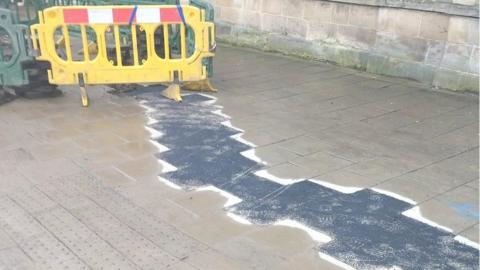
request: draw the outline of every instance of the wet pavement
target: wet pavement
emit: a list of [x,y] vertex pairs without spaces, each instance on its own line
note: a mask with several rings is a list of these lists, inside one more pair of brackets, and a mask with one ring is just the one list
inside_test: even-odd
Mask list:
[[[214,83],[218,88],[217,101],[198,95],[187,96],[181,105],[159,98],[155,88],[134,92],[138,99],[108,95],[103,87],[92,87],[93,105],[87,109],[80,108],[78,90],[70,87],[62,97],[43,100],[19,100],[0,107],[0,128],[5,131],[0,134],[0,245],[0,264],[3,268],[74,269],[291,269],[340,269],[331,262],[337,260],[360,269],[399,266],[403,269],[475,269],[478,258],[477,250],[458,241],[458,234],[478,243],[478,96],[425,91],[416,84],[398,79],[380,78],[327,64],[312,62],[222,46],[217,53]],[[304,231],[283,226],[268,226],[280,220],[294,220],[326,235],[316,242]],[[444,227],[434,227],[401,214],[417,205],[424,217]],[[228,200],[214,192],[195,190],[209,184],[234,196]],[[254,224],[246,225],[236,222],[225,214],[234,214]],[[260,160],[253,160],[252,143]],[[234,127],[244,130],[243,134],[229,126],[227,116]],[[386,191],[401,195],[393,197],[385,195]],[[172,183],[182,186],[183,190],[172,188]]]

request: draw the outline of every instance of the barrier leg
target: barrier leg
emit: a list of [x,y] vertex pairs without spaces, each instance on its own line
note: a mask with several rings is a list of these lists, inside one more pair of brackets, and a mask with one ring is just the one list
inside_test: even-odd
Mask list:
[[89,105],[89,99],[88,94],[85,83],[84,79],[83,74],[79,74],[78,76],[79,82],[80,91],[82,104],[83,107],[88,107]]
[[15,96],[6,91],[0,85],[0,105],[7,103],[11,101],[15,98]]
[[162,93],[162,95],[177,102],[181,102],[182,100],[180,93],[180,86],[179,84],[174,82],[174,83],[167,87]]
[[185,89],[193,91],[202,91],[213,92],[217,92],[217,89],[214,88],[211,83],[209,79],[207,77],[207,79],[199,81],[191,82],[186,82],[183,86]]
[[180,94],[180,89],[179,76],[178,71],[174,71],[173,76],[173,83],[166,88],[162,93],[162,95],[177,102],[181,102],[182,100],[182,98]]

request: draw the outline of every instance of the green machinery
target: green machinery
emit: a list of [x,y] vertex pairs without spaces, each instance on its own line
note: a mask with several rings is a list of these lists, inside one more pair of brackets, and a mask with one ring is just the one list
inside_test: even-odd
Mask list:
[[[8,87],[14,89],[16,94],[22,96],[29,98],[58,95],[59,91],[53,86],[48,85],[48,80],[46,70],[49,68],[48,63],[40,63],[34,60],[32,53],[29,30],[28,26],[37,22],[37,12],[51,6],[74,5],[140,5],[157,4],[174,5],[178,4],[178,0],[140,0],[138,1],[128,0],[23,0],[22,2],[14,0],[0,0],[0,89]],[[201,0],[190,0],[190,5],[200,8],[205,10],[206,21],[214,21],[214,10],[212,5]],[[203,60],[207,68],[208,76],[211,77],[213,73],[213,58],[208,58]],[[9,97],[8,93],[0,90],[0,103]],[[187,27],[187,38],[193,40],[193,33],[189,32]],[[171,36],[172,40],[178,40],[179,32]],[[200,86],[200,88],[209,88],[213,89],[209,83],[205,85]],[[191,86],[192,89],[199,89],[198,86]],[[174,46],[173,50],[180,48]]]

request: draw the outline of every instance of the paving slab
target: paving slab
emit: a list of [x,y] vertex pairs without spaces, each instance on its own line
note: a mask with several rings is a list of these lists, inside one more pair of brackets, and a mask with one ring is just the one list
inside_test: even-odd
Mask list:
[[[157,114],[149,114],[133,97],[110,95],[105,87],[91,87],[92,105],[86,110],[79,105],[80,96],[76,87],[65,87],[63,96],[54,99],[32,100],[20,99],[0,107],[0,130],[9,130],[0,134],[0,243],[0,266],[9,269],[14,265],[21,269],[97,269],[117,263],[126,268],[157,269],[297,269],[340,269],[327,258],[341,261],[359,269],[386,268],[400,265],[405,269],[420,267],[440,268],[448,264],[474,269],[475,250],[453,239],[457,234],[478,243],[478,96],[431,91],[408,81],[373,76],[349,69],[238,48],[220,47],[216,59],[214,83],[220,89],[214,106],[207,97],[196,95],[186,97],[184,103],[177,104],[161,99],[157,90],[146,96],[147,103]],[[332,238],[328,243],[316,242],[303,230],[270,225],[284,219],[292,219]],[[415,206],[430,220],[454,231],[449,233],[401,214]],[[153,140],[170,148],[169,152],[159,153],[146,127],[149,117],[158,118],[150,128],[166,134]],[[417,201],[411,204],[374,191],[370,187],[386,190]],[[269,167],[238,154],[253,148]],[[270,179],[254,174],[259,169],[266,169],[274,178]],[[163,171],[169,167],[157,160],[162,159],[177,167],[177,171]],[[407,251],[395,245],[402,240],[415,251]],[[211,112],[220,108],[232,118],[228,119]],[[221,124],[227,120],[245,134]],[[240,136],[251,143],[247,145],[229,136]],[[321,181],[291,181],[297,178],[306,179],[313,178]],[[172,181],[185,189],[172,189]],[[195,191],[207,185],[208,191]],[[225,198],[225,192],[237,196]]]

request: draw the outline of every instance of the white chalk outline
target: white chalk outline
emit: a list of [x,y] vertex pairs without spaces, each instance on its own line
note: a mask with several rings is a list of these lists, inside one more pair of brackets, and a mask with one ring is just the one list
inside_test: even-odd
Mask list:
[[[393,192],[371,187],[370,189],[378,193],[409,203],[413,207],[401,213],[403,215],[421,222],[433,227],[452,233],[454,231],[422,216],[420,209],[416,201]],[[315,241],[323,243],[330,242],[332,238],[297,221],[288,219],[276,221],[273,225],[280,226],[286,226],[300,229],[304,231]],[[239,153],[254,161],[263,164],[267,163],[255,155],[255,144],[242,138],[245,131],[232,125],[230,120],[222,121],[221,124],[240,132],[229,137],[254,148]],[[308,181],[345,194],[351,194],[368,188],[364,188],[349,186],[343,186],[316,179],[308,179]],[[223,207],[227,208],[243,201],[239,197],[227,192],[213,186],[207,186],[205,187],[197,188],[196,191],[212,191],[217,193],[228,199]],[[255,171],[255,175],[283,185],[288,185],[307,180],[305,179],[286,179],[275,176],[269,173],[267,169]],[[356,268],[354,268],[324,253],[318,252],[320,258],[348,270]],[[456,235],[454,240],[474,248],[480,251],[480,245],[462,236]],[[226,215],[241,224],[248,225],[252,225],[252,223],[244,217],[235,214],[227,210]],[[178,169],[176,167],[162,160],[158,159],[160,163],[164,166],[162,172],[170,172]],[[151,132],[152,138],[156,139],[160,138],[164,134],[146,126],[147,130]],[[213,100],[202,102],[207,105],[212,105],[217,101],[217,97],[201,93],[200,94]],[[160,181],[175,189],[182,189],[181,187],[163,178],[159,177]],[[231,117],[222,112],[222,106],[217,106],[218,109],[211,112],[231,120]],[[150,113],[156,110],[144,104],[140,104]],[[157,143],[160,147],[156,146],[163,151],[168,151],[169,149],[161,144]],[[158,123],[158,120],[153,119],[148,115],[149,119],[149,123]]]

